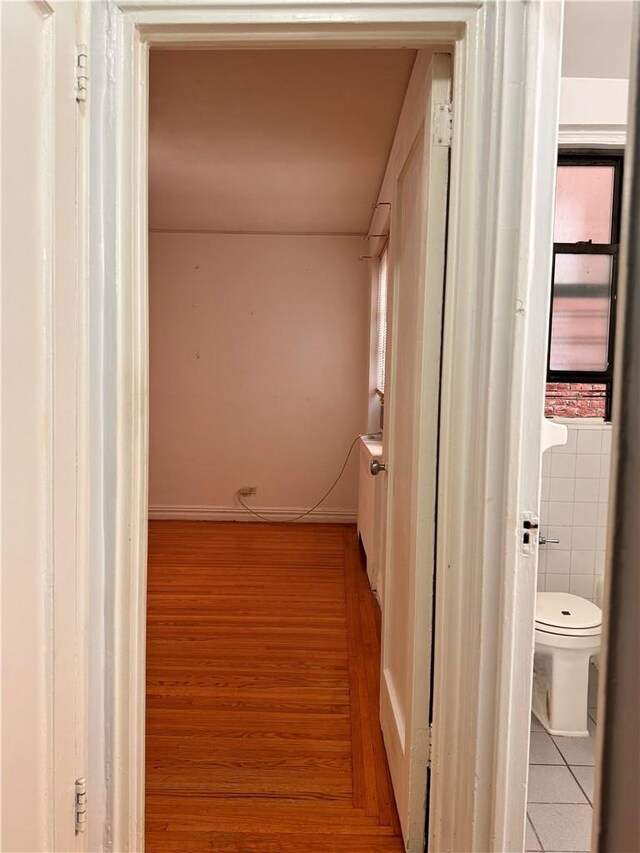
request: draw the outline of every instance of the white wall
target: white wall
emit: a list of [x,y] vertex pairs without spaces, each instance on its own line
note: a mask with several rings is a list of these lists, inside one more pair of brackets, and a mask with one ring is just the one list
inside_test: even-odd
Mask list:
[[629,86],[628,79],[588,78],[563,78],[561,82],[559,123],[561,129],[577,128],[616,131],[626,131]]
[[548,544],[539,548],[538,590],[570,592],[600,603],[601,578],[604,572],[608,514],[611,441],[611,424],[586,420],[562,421],[568,425],[568,440],[566,445],[552,448],[543,454],[541,513],[541,532],[549,538],[559,538],[559,544]]
[[[367,250],[362,238],[342,237],[154,233],[150,234],[150,503],[152,511],[164,507],[165,516],[178,508],[203,508],[225,512],[239,511],[234,496],[239,486],[256,485],[259,493],[249,502],[257,508],[309,508],[324,492],[337,474],[353,437],[366,429],[369,301],[369,265],[357,258]],[[354,516],[357,502],[357,451],[343,479],[323,507]]]
[[632,28],[632,19],[634,0],[566,0],[564,7],[564,24],[562,70],[563,77],[576,78],[616,78],[621,79],[629,77]]
[[[571,0],[565,3],[561,94],[559,126],[567,131],[575,129],[598,131],[625,131],[627,118],[628,84],[631,55],[631,22],[634,3],[629,0]],[[597,145],[599,140],[597,135],[583,142]]]

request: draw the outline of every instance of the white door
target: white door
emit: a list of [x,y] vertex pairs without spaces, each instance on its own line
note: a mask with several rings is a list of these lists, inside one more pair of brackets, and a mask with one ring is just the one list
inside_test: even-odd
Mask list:
[[74,825],[74,782],[82,772],[79,744],[81,733],[81,646],[75,641],[81,629],[78,588],[83,543],[77,515],[79,483],[77,445],[80,416],[78,405],[79,349],[79,222],[77,212],[77,149],[78,107],[75,96],[75,50],[78,7],[76,3],[22,1],[0,3],[2,67],[1,113],[2,369],[1,393],[2,665],[2,813],[0,849],[8,851],[72,851],[78,849]]
[[443,301],[449,153],[446,122],[451,94],[451,68],[449,55],[436,54],[427,65],[420,81],[419,120],[408,123],[410,137],[402,143],[394,166],[389,249],[390,329],[384,456],[387,466],[386,541],[384,579],[381,692],[381,722],[406,849],[412,853],[422,850],[425,830],[432,626],[440,360]]

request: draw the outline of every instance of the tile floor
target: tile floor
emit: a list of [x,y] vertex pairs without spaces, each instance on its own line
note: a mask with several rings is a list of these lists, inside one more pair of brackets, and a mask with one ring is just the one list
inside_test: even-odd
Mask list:
[[528,796],[528,814],[525,850],[549,853],[582,853],[590,850],[594,777],[596,720],[597,670],[591,665],[589,696],[589,738],[551,737],[532,716]]

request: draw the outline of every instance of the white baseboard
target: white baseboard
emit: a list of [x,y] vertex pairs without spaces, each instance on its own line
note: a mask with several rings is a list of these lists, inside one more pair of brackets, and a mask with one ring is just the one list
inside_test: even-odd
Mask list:
[[[222,507],[191,505],[150,505],[148,515],[150,520],[195,520],[253,522],[260,521],[241,507]],[[356,509],[326,508],[320,507],[300,521],[320,523],[355,523],[357,519],[357,513]],[[251,508],[274,521],[286,521],[304,512],[306,508],[284,507],[277,508],[256,506]]]

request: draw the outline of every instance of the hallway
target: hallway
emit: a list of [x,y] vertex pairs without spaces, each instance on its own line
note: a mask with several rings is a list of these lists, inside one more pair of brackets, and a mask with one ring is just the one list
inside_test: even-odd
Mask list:
[[362,567],[355,526],[325,524],[261,524],[156,521],[149,524],[146,779],[146,853],[213,851],[217,853],[371,853],[403,850],[378,720],[379,658],[379,612]]

